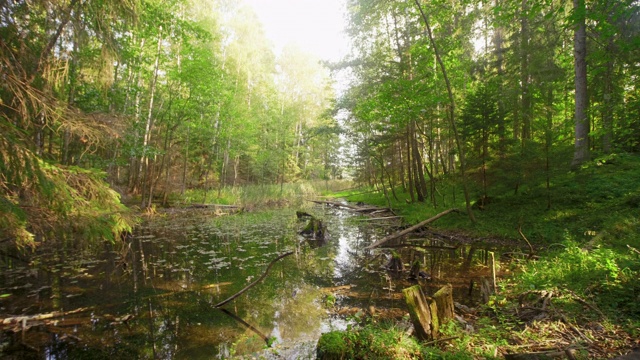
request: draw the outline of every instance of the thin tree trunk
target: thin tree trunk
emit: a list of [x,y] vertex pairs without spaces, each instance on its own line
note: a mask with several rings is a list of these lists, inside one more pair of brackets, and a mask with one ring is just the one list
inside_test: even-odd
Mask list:
[[420,4],[420,0],[414,0],[420,12],[425,23],[430,41],[433,47],[436,59],[442,71],[447,89],[450,102],[449,111],[449,118],[451,125],[451,129],[453,133],[459,154],[460,162],[460,171],[462,179],[463,189],[466,205],[467,214],[472,222],[476,222],[476,220],[472,210],[466,176],[466,168],[464,152],[456,126],[455,119],[455,102],[452,91],[450,82],[447,75],[446,69],[438,51],[438,49],[434,39],[428,19]]
[[532,103],[532,96],[530,88],[529,59],[529,34],[528,9],[527,0],[522,0],[521,7],[521,15],[520,19],[521,23],[520,40],[520,51],[521,67],[520,71],[521,77],[520,81],[521,85],[521,102],[522,134],[521,139],[523,143],[523,149],[525,141],[531,139]]
[[[147,118],[143,140],[143,154],[140,160],[140,173],[144,172],[145,176],[144,177],[146,181],[143,181],[142,186],[142,206],[145,207],[145,200],[144,193],[145,187],[152,187],[151,183],[152,179],[150,175],[149,160],[146,152],[151,139],[151,132],[153,128],[154,119],[153,116],[153,108],[155,97],[159,68],[161,48],[163,36],[162,37],[163,30],[161,25],[159,29],[157,49],[154,65],[154,69],[152,81],[150,85],[150,97]],[[149,206],[151,203],[151,199],[149,199]]]
[[603,108],[602,120],[603,124],[602,149],[605,153],[609,154],[612,150],[611,146],[613,137],[613,111],[614,113],[613,104],[614,102],[612,98],[613,94],[613,87],[614,65],[613,54],[615,50],[614,48],[613,37],[611,37],[608,41],[606,48],[607,57],[605,75],[604,73]]

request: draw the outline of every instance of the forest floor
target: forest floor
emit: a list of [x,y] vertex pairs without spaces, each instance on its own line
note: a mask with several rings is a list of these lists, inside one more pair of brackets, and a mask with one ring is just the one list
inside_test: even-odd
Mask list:
[[[428,225],[440,231],[448,231],[478,239],[492,238],[522,249],[527,256],[531,251],[525,241],[531,242],[534,256],[500,262],[505,274],[498,282],[498,291],[484,304],[459,312],[467,326],[454,322],[444,327],[443,337],[457,336],[456,339],[425,347],[402,338],[402,331],[386,336],[395,325],[370,324],[349,335],[353,344],[358,344],[358,339],[379,339],[381,353],[399,358],[430,357],[454,359],[499,358],[511,354],[531,354],[572,358],[609,359],[628,352],[640,342],[640,184],[640,156],[623,154],[594,160],[576,172],[554,171],[548,179],[541,174],[522,177],[508,186],[491,186],[484,197],[476,190],[477,198],[486,199],[481,207],[478,201],[472,206],[477,222],[473,224],[465,214],[450,214]],[[412,202],[399,186],[395,191],[396,198],[366,189],[354,190],[332,194],[350,201],[383,206],[389,206],[409,224],[415,224],[448,208],[457,207],[464,210],[463,197],[458,194],[457,201],[453,200],[454,188],[438,183],[437,208],[431,201],[422,203]]]

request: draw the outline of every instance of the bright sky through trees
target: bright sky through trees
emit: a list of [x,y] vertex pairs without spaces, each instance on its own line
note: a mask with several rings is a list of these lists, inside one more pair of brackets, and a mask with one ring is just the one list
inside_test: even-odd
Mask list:
[[254,9],[264,26],[267,36],[274,42],[276,54],[286,45],[290,43],[296,44],[302,49],[315,55],[324,60],[338,61],[346,54],[348,47],[347,37],[343,32],[345,25],[345,5],[344,0],[245,0],[246,3]]

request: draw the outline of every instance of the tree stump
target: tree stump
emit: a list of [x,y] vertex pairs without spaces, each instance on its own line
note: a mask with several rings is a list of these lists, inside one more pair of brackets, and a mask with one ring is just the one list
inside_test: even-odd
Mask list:
[[493,295],[492,287],[490,283],[487,279],[483,277],[483,278],[480,279],[481,293],[482,297],[482,301],[484,304],[488,303],[491,295]]
[[454,318],[454,306],[452,290],[452,284],[448,284],[436,292],[433,297],[437,306],[437,314],[440,325],[446,321]]
[[415,260],[411,266],[409,278],[415,280],[417,280],[420,276],[421,264],[419,260]]
[[420,340],[431,341],[437,338],[439,326],[437,307],[435,300],[425,296],[420,286],[416,285],[402,290],[409,310],[410,316],[414,326],[416,335]]
[[319,240],[324,240],[326,227],[324,225],[321,220],[311,217],[308,223],[305,227],[300,233],[301,235]]
[[398,272],[403,272],[404,270],[404,265],[402,259],[400,255],[394,252],[386,267],[391,271]]

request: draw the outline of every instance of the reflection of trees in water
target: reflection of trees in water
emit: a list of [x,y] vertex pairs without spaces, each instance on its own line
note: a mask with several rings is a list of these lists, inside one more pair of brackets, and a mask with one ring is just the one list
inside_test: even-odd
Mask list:
[[[138,357],[153,357],[154,347],[157,357],[210,358],[234,351],[238,354],[263,349],[265,340],[246,324],[268,337],[275,336],[279,341],[294,343],[317,337],[328,316],[322,304],[323,288],[336,288],[340,285],[354,285],[340,290],[334,289],[336,317],[346,318],[336,313],[351,314],[353,309],[363,309],[367,313],[372,305],[377,311],[394,316],[405,313],[400,290],[415,283],[407,279],[408,273],[392,274],[380,267],[387,261],[382,250],[373,254],[363,248],[385,235],[385,228],[352,221],[349,212],[331,209],[324,217],[329,237],[325,246],[313,248],[297,236],[297,222],[292,210],[283,210],[268,216],[245,218],[239,215],[225,219],[158,218],[138,229],[127,244],[129,251],[106,246],[100,260],[91,263],[79,253],[64,251],[51,260],[51,253],[36,260],[41,264],[56,262],[70,264],[52,273],[38,271],[38,276],[30,276],[26,267],[22,273],[3,272],[0,287],[7,288],[25,279],[34,284],[31,289],[16,290],[15,298],[3,299],[3,306],[18,311],[28,306],[41,313],[55,309],[71,310],[81,306],[95,306],[90,318],[80,320],[73,333],[90,349],[110,349],[115,354],[134,354]],[[429,292],[448,282],[453,283],[456,300],[468,292],[469,280],[481,276],[487,251],[478,244],[451,250],[396,249],[406,265],[417,259],[434,278],[432,283],[419,280]],[[242,323],[214,309],[213,305],[237,292],[263,273],[270,259],[290,249],[297,253],[276,263],[263,281],[224,307],[247,324]],[[37,349],[50,339],[33,329],[25,334]],[[124,322],[113,321],[131,314],[133,319]],[[82,288],[81,296],[74,296],[73,288]],[[49,286],[34,296],[28,296],[32,291]],[[443,245],[438,240],[431,245]]]

